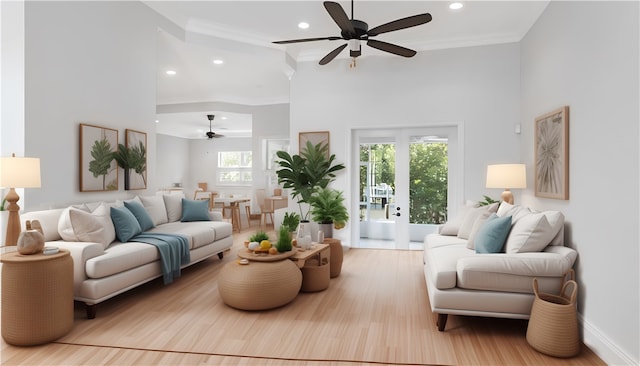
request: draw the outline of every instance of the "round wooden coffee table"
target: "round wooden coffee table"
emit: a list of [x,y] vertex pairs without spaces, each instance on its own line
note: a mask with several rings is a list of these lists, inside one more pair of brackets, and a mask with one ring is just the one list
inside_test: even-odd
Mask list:
[[225,304],[238,309],[247,310],[264,310],[282,306],[292,301],[297,295],[300,290],[302,282],[302,275],[300,270],[291,260],[283,259],[270,261],[262,259],[263,260],[249,260],[249,264],[240,264],[240,260],[234,261],[225,265],[218,276],[218,290]]

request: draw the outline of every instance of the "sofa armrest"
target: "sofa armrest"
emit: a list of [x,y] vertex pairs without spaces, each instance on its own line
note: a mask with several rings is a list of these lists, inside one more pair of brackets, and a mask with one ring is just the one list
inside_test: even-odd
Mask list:
[[81,283],[87,279],[85,265],[87,260],[104,254],[104,249],[102,245],[103,244],[88,242],[51,241],[53,242],[46,242],[44,246],[53,246],[62,249],[68,250],[73,260],[74,294],[78,294]]
[[526,276],[547,277],[560,277],[567,271],[572,268],[577,256],[577,252],[570,248],[558,246],[549,246],[542,252],[506,254],[508,253],[484,254],[480,254],[473,256],[458,259],[457,268],[458,273],[465,272],[474,272],[497,273]]

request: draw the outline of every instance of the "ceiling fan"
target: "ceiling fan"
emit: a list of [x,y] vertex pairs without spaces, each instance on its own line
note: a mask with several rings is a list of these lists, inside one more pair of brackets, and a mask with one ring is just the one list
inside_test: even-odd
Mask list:
[[212,121],[214,120],[215,116],[216,115],[208,114],[207,117],[209,121],[210,125],[210,129],[207,133],[206,131],[206,136],[210,139],[215,138],[224,137],[224,135],[218,134],[212,131]]
[[335,2],[327,1],[323,3],[325,8],[331,17],[341,29],[341,36],[336,36],[312,38],[278,41],[272,42],[276,44],[284,44],[304,42],[326,40],[334,41],[342,39],[348,41],[348,43],[341,45],[329,53],[319,61],[319,65],[326,65],[331,61],[345,48],[350,44],[350,56],[354,59],[361,55],[361,50],[360,41],[366,41],[368,46],[397,55],[408,57],[413,57],[416,53],[416,51],[397,45],[372,39],[370,38],[380,34],[412,27],[427,23],[432,20],[432,16],[428,13],[420,14],[403,18],[383,24],[368,30],[368,23],[353,18],[353,0],[351,2],[351,19],[348,18],[341,5]]

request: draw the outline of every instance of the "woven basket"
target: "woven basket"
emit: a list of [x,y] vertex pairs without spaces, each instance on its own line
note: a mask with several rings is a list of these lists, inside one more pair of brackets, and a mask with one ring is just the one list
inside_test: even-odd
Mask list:
[[558,295],[543,293],[539,292],[537,279],[533,278],[533,288],[535,296],[526,335],[527,342],[536,350],[547,355],[558,357],[569,357],[574,356],[580,352],[580,344],[576,309],[577,287],[576,281],[572,279],[564,282]]
[[301,269],[302,273],[302,281],[301,292],[316,292],[324,290],[329,287],[330,277],[330,266],[326,257],[322,259],[322,264],[319,264],[317,260],[308,260],[304,267]]

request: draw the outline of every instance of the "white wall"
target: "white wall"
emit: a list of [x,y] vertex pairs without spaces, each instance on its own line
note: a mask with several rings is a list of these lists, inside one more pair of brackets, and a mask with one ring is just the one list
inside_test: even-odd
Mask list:
[[[119,130],[119,141],[124,143],[124,128],[132,128],[147,133],[148,151],[156,151],[155,123],[156,73],[156,33],[159,25],[172,30],[173,26],[140,2],[25,2],[25,137],[25,155],[41,158],[42,188],[29,190],[25,210],[64,206],[69,203],[113,199],[143,193],[143,191],[124,191],[122,170],[119,175],[120,192],[79,193],[79,123],[88,123]],[[156,154],[148,154],[148,188],[155,191]],[[3,138],[7,122],[3,120]]]
[[[536,117],[564,105],[570,106],[570,199],[566,201],[536,198],[531,188],[527,190],[524,202],[538,209],[556,209],[564,212],[568,227],[566,243],[580,252],[576,267],[579,286],[579,309],[584,327],[584,342],[610,364],[638,364],[639,360],[639,242],[639,148],[639,9],[638,2],[551,2],[540,18],[521,43],[522,95],[522,143],[521,152],[529,172],[533,172],[533,122]],[[528,186],[533,187],[533,174],[529,174]]]
[[[340,162],[350,163],[350,128],[363,127],[424,126],[457,123],[464,124],[464,170],[463,195],[459,203],[449,202],[456,206],[466,199],[481,200],[483,194],[499,195],[499,191],[487,191],[484,187],[486,165],[491,163],[520,161],[520,136],[513,133],[520,116],[520,93],[519,44],[504,44],[492,46],[421,52],[411,59],[396,57],[369,57],[360,59],[355,69],[349,69],[347,60],[336,60],[325,66],[320,66],[315,62],[300,63],[292,80],[291,95],[291,127],[292,151],[297,152],[297,132],[330,130],[330,148]],[[346,172],[340,173],[333,187],[345,192],[347,204],[351,205],[351,194],[348,179],[351,175],[351,164],[347,164]],[[340,230],[333,234],[344,240],[348,230]]]
[[189,173],[190,164],[186,163],[190,161],[189,139],[182,138],[160,134],[156,134],[157,147],[155,152],[157,164],[156,179],[159,188],[169,188],[175,183],[180,183],[184,186],[188,182],[193,181]]

